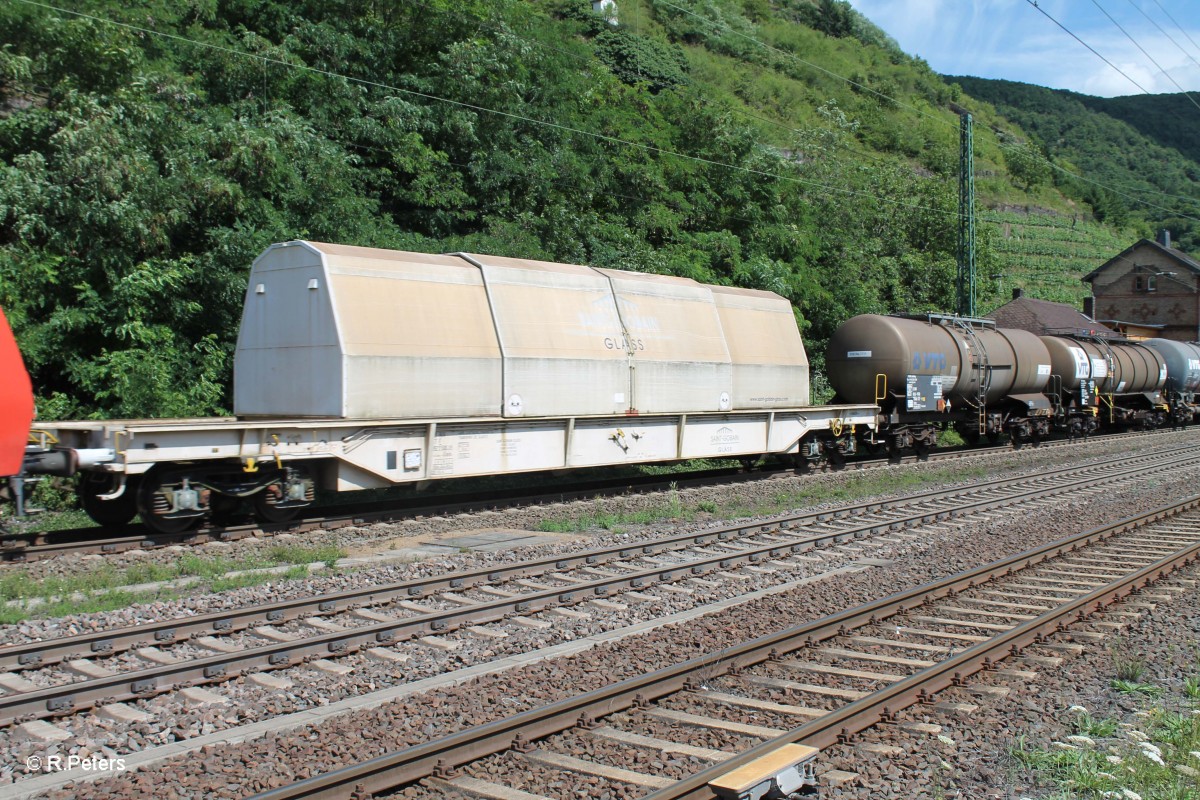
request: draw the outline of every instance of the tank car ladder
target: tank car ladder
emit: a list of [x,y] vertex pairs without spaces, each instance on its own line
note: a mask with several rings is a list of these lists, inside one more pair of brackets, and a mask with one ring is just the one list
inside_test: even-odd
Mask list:
[[[1101,383],[1097,381],[1096,390],[1098,401],[1098,412],[1100,405],[1107,403],[1109,411],[1109,424],[1115,424],[1115,401],[1113,389],[1114,373],[1117,362],[1116,356],[1109,341],[1103,337],[1098,336],[1093,338],[1098,348],[1104,350],[1107,367],[1103,381],[1103,385],[1109,389],[1107,400],[1105,400]],[[1094,371],[1094,363],[1088,372]]]
[[955,317],[954,323],[963,330],[966,336],[968,348],[974,351],[970,356],[970,363],[973,371],[978,371],[978,384],[977,400],[975,406],[978,413],[977,422],[978,430],[981,435],[986,433],[986,399],[992,377],[992,370],[986,349],[982,344],[973,325],[969,321]]

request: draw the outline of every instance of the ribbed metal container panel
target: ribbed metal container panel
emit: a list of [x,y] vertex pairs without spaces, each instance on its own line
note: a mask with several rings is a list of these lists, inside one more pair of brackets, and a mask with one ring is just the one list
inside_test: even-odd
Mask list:
[[[235,413],[241,416],[326,416],[350,418],[396,418],[434,416],[497,416],[501,409],[500,353],[480,272],[459,258],[303,242],[271,246],[253,265],[235,363]],[[261,283],[266,291],[255,293]]]
[[481,269],[503,358],[503,414],[508,417],[567,416],[624,413],[630,406],[630,367],[616,305],[608,279],[590,267],[471,254],[461,256]]
[[808,404],[810,396],[809,363],[790,302],[774,293],[753,290],[713,286],[711,290],[728,348],[733,370],[732,408],[736,409],[793,407]]
[[611,280],[621,319],[631,344],[633,373],[631,406],[641,413],[724,411],[732,409],[732,364],[710,288],[685,278],[597,269]]
[[432,255],[299,241],[271,246],[253,265],[235,361],[235,414],[247,417],[320,417],[378,419],[449,417],[569,417],[636,413],[693,413],[805,406],[809,401],[807,357],[788,301],[772,293],[706,286],[687,279],[538,261],[467,254]]

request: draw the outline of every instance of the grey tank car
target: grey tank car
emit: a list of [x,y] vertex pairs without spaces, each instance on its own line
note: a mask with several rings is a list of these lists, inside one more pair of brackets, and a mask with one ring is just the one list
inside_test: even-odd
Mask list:
[[1150,339],[1141,343],[1159,353],[1165,364],[1167,377],[1163,387],[1164,396],[1172,413],[1172,423],[1176,425],[1186,424],[1200,418],[1200,356],[1200,345],[1165,339]]

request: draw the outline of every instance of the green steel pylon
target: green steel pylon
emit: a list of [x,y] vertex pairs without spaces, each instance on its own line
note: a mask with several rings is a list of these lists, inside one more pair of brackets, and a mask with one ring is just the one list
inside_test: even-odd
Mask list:
[[959,215],[958,249],[957,302],[958,315],[976,317],[976,277],[973,152],[972,119],[970,113],[962,113],[960,119]]

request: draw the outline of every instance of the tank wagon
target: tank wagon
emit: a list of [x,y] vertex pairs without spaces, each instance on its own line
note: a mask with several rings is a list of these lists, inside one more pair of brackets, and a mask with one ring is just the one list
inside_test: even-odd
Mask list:
[[1045,390],[1056,406],[1058,422],[1069,433],[1090,433],[1098,427],[1158,427],[1166,421],[1169,409],[1160,393],[1168,374],[1165,361],[1158,351],[1136,342],[1125,342],[1087,336],[1050,336],[1041,337],[1051,356],[1051,379]]
[[315,489],[354,490],[461,477],[714,457],[754,458],[767,453],[803,460],[853,452],[856,429],[876,424],[873,403],[811,406],[807,357],[789,301],[769,292],[705,285],[683,278],[463,253],[435,255],[297,241],[270,246],[252,266],[234,359],[234,418],[45,423],[69,463],[61,472],[79,472],[83,507],[100,523],[121,524],[138,512],[152,529],[176,532],[249,499],[262,520],[282,521],[313,501]]
[[1200,417],[1200,345],[1164,339],[1149,339],[1141,344],[1157,352],[1162,358],[1166,367],[1167,377],[1162,389],[1164,399],[1170,410],[1170,421],[1173,426],[1181,426],[1197,421]]
[[894,454],[909,447],[922,455],[935,445],[937,434],[951,425],[972,443],[985,436],[995,441],[1005,432],[1017,443],[1040,438],[1051,431],[1053,409],[1043,391],[1052,367],[1046,346],[1031,332],[996,328],[992,321],[935,315],[916,317],[861,315],[847,321],[835,331],[828,348],[827,367],[830,382],[836,392],[835,402],[872,402],[880,407],[880,426],[863,438],[870,446],[885,446]]
[[[952,427],[971,443],[986,437],[994,442],[1007,433],[1016,447],[1058,431],[1070,436],[1087,435],[1101,427],[1158,427],[1172,413],[1160,390],[1168,379],[1168,365],[1158,349],[1140,343],[1067,335],[1037,336],[1024,330],[995,328],[994,321],[935,315],[912,317],[862,315],[845,322],[832,337],[827,355],[827,367],[836,402],[874,402],[880,407],[879,425],[859,431],[864,442],[873,447],[886,446],[893,454],[910,447],[922,454],[932,447],[939,432]],[[1200,348],[1180,349],[1171,341],[1161,346],[1186,367],[1171,386],[1195,408],[1200,370],[1191,371],[1190,357],[1200,369]]]

